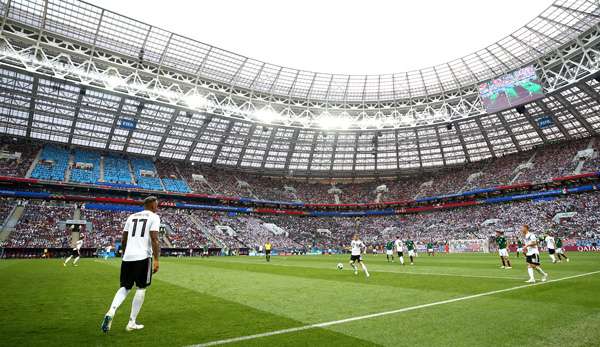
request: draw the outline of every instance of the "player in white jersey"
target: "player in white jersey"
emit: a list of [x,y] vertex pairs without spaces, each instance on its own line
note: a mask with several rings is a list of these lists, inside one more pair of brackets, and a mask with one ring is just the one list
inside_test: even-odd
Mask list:
[[549,234],[544,238],[548,251],[549,255],[553,263],[556,263],[555,253],[556,249],[556,245],[554,237]]
[[368,278],[370,275],[364,263],[363,262],[361,254],[366,251],[366,247],[364,243],[359,239],[358,234],[355,234],[351,243],[351,253],[350,264],[354,270],[354,274],[357,275],[358,273],[358,269],[356,265],[357,261],[361,266],[365,274]]
[[158,201],[156,197],[151,196],[144,199],[144,210],[129,216],[125,224],[122,237],[122,249],[124,249],[121,266],[120,279],[120,287],[115,295],[111,305],[102,322],[101,329],[106,333],[110,330],[113,318],[118,308],[125,299],[135,283],[137,289],[133,301],[129,321],[126,327],[126,331],[138,330],[145,327],[135,321],[144,301],[146,288],[150,286],[152,274],[158,272],[160,251],[158,235],[160,226],[160,219],[156,212],[158,208]]
[[80,233],[80,239],[76,241],[75,247],[72,250],[72,254],[67,258],[63,264],[63,266],[66,266],[69,261],[74,257],[75,257],[73,264],[74,266],[78,266],[78,262],[80,258],[80,250],[84,242],[84,237]]
[[524,252],[526,256],[526,261],[528,265],[528,269],[529,279],[526,283],[535,283],[534,270],[538,271],[542,276],[542,282],[547,281],[548,274],[541,269],[537,236],[529,230],[529,225],[523,225],[522,229],[522,233],[525,239],[524,242]]
[[105,247],[104,258],[104,260],[108,260],[109,254],[112,248],[112,247],[109,243],[109,245]]
[[404,264],[403,251],[403,243],[399,236],[398,235],[396,239],[394,242],[394,246],[401,264],[402,265],[406,265]]

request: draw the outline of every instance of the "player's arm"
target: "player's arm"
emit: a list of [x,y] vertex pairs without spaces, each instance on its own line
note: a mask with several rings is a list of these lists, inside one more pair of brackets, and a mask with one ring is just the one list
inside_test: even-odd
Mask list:
[[527,247],[532,246],[536,246],[538,244],[537,240],[531,240],[527,242],[526,242],[525,246]]
[[126,248],[128,237],[128,233],[125,229],[122,234],[122,238],[121,243],[122,247],[121,248],[123,254]]
[[159,268],[159,262],[160,250],[159,239],[160,219],[157,215],[150,227],[150,234],[153,253],[153,271],[154,273],[158,272]]
[[159,246],[158,230],[151,230],[150,233],[152,246],[153,254],[153,271],[154,273],[158,272],[159,266],[160,244]]

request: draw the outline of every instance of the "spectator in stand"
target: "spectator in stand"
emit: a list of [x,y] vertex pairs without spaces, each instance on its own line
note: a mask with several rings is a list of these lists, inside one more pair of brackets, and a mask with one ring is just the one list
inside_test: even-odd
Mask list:
[[65,227],[63,222],[72,218],[74,210],[73,205],[55,205],[49,202],[31,201],[25,204],[24,212],[16,226],[16,229],[10,233],[7,246],[15,248],[21,247],[26,248],[66,248],[70,246],[71,234]]

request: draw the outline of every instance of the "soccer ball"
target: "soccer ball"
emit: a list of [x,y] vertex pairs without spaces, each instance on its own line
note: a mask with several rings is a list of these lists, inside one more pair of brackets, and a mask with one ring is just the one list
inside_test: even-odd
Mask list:
[[338,263],[337,265],[337,269],[340,270],[344,269],[343,268],[343,264],[342,263]]

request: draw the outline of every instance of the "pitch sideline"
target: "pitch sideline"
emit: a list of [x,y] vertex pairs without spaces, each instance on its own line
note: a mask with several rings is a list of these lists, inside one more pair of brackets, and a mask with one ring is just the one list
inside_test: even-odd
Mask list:
[[262,333],[251,335],[243,336],[197,344],[188,346],[189,347],[201,347],[221,345],[238,342],[284,334],[307,330],[311,329],[320,328],[352,322],[362,320],[411,311],[436,306],[467,300],[517,290],[534,286],[547,284],[575,278],[583,277],[600,273],[600,270],[581,274],[569,276],[543,282],[538,282],[534,284],[528,284],[471,295],[457,298],[419,305],[388,311],[353,317],[340,320],[312,324],[291,328]]

